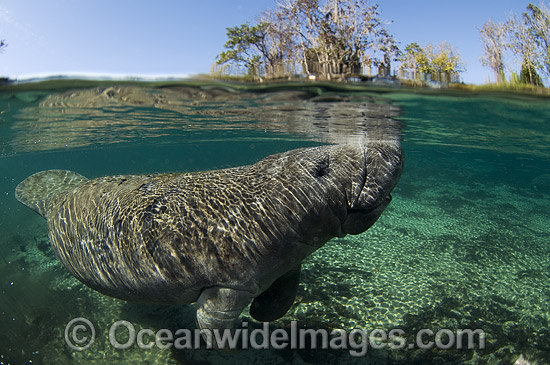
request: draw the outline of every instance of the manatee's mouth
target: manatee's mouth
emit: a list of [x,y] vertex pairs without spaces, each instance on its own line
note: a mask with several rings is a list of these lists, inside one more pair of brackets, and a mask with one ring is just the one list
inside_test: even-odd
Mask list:
[[348,209],[348,213],[346,219],[342,225],[343,231],[347,234],[358,234],[364,232],[372,226],[380,216],[386,207],[388,206],[392,199],[391,194],[387,194],[385,197],[376,199],[373,204],[366,205],[359,208],[352,208]]
[[350,208],[348,211],[348,215],[353,214],[358,214],[358,213],[370,216],[378,214],[378,217],[387,206],[388,206],[392,199],[391,193],[382,198],[377,199],[374,204],[369,204],[368,206],[364,206],[360,208]]
[[388,144],[374,144],[363,149],[363,160],[360,166],[362,174],[355,177],[348,195],[346,196],[351,198],[348,202],[347,216],[342,225],[343,232],[350,234],[355,234],[362,233],[373,225],[391,201],[392,197],[390,193],[397,183],[401,175],[403,164],[402,151],[398,145]]

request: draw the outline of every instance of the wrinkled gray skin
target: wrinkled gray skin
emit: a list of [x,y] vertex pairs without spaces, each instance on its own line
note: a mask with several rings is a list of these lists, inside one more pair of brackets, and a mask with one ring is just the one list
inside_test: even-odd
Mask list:
[[253,165],[206,172],[148,175],[111,176],[90,180],[70,171],[56,170],[40,172],[26,179],[16,189],[16,198],[48,219],[50,242],[61,262],[83,283],[105,294],[121,299],[164,304],[181,304],[197,302],[197,322],[201,328],[231,328],[243,309],[254,299],[249,313],[258,320],[270,321],[280,317],[292,306],[298,285],[301,261],[332,238],[364,232],[374,223],[391,200],[390,193],[400,177],[403,165],[403,156],[400,144],[379,142],[365,145],[338,145],[296,150],[270,156]]

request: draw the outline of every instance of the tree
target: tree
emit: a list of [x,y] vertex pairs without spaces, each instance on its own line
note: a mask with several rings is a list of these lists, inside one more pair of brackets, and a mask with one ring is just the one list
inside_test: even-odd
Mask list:
[[227,35],[229,39],[224,46],[227,49],[218,56],[217,64],[222,64],[230,62],[241,63],[248,69],[250,74],[256,74],[258,68],[260,63],[260,57],[259,52],[262,47],[262,44],[266,36],[266,30],[267,24],[263,23],[253,26],[246,23],[238,26],[227,28]]
[[510,30],[510,37],[509,46],[512,52],[521,63],[522,64],[522,74],[524,69],[528,74],[528,76],[524,77],[524,80],[535,80],[536,78],[534,72],[541,67],[537,53],[537,44],[534,33],[529,27],[525,20],[525,17],[522,18],[514,14],[508,19],[508,26]]
[[[252,26],[247,23],[240,26],[227,28],[227,35],[229,39],[225,46],[226,50],[219,55],[217,61],[218,64],[223,64],[231,62],[244,65],[249,70],[249,74],[257,76],[261,73],[271,77],[279,75],[284,68],[286,62],[293,59],[294,47],[292,33],[288,20],[283,12],[276,10],[268,10],[263,13],[259,24]],[[259,72],[262,65],[263,71]]]
[[453,47],[446,42],[442,42],[439,46],[435,47],[429,43],[424,49],[416,43],[409,44],[405,49],[405,53],[401,60],[401,73],[404,78],[412,78],[407,76],[413,74],[412,79],[423,79],[427,76],[434,81],[444,82],[449,83],[455,81],[460,73],[464,71],[463,63],[459,54]]
[[381,19],[377,4],[371,5],[368,0],[328,0],[323,4],[316,0],[296,0],[287,2],[286,7],[293,15],[301,26],[295,27],[299,39],[298,43],[304,52],[305,70],[329,78],[333,75],[342,75],[354,73],[362,73],[362,68],[369,68],[373,66],[389,66],[390,61],[397,58],[399,50],[393,37],[385,28],[385,24]]
[[528,12],[523,14],[525,22],[538,48],[538,61],[541,66],[541,71],[544,71],[550,78],[550,9],[545,3],[541,3],[539,7],[531,3],[527,7]]
[[306,75],[317,75],[327,78],[355,73],[362,73],[362,69],[374,66],[384,69],[389,69],[391,61],[398,57],[399,50],[393,37],[385,28],[385,24],[380,18],[377,4],[370,5],[368,0],[299,0],[286,0],[275,9],[264,12],[259,25],[251,26],[247,23],[237,27],[228,28],[228,41],[225,45],[226,50],[218,56],[218,64],[233,62],[243,64],[250,69],[257,70],[260,65],[265,66],[265,74],[277,74],[279,69],[296,69],[298,64]]
[[529,64],[524,62],[522,65],[521,70],[519,82],[525,84],[529,84],[537,86],[541,86],[543,85],[541,77],[538,74],[536,70],[532,64]]
[[425,49],[427,58],[429,62],[432,80],[437,81],[450,83],[456,79],[458,74],[464,71],[463,64],[459,53],[450,45],[446,42],[442,42],[437,48],[430,44]]
[[505,23],[496,23],[491,19],[479,30],[484,47],[484,53],[481,60],[483,65],[492,69],[495,74],[495,79],[497,83],[501,83],[505,81],[504,66],[504,53],[507,47],[507,40],[509,29],[509,24]]
[[401,77],[408,79],[416,80],[420,77],[421,69],[426,63],[427,58],[425,57],[424,50],[416,43],[411,43],[405,47],[405,51],[401,59],[401,65],[400,69]]
[[550,77],[550,8],[544,3],[539,6],[532,4],[527,5],[527,12],[523,13],[521,17],[515,14],[511,15],[507,23],[509,30],[509,47],[519,63],[521,64],[520,81],[526,83],[537,85],[541,85],[542,83],[539,73]]
[[296,47],[292,24],[291,20],[287,14],[279,7],[278,9],[268,10],[263,13],[261,19],[261,23],[265,25],[266,35],[260,47],[260,51],[262,54],[265,62],[267,75],[276,76],[281,76],[289,71],[289,66],[295,62]]

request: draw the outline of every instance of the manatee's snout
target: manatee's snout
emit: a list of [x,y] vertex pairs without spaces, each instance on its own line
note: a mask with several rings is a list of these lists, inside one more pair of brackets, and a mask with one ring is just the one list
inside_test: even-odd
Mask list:
[[343,231],[348,234],[358,234],[363,232],[372,226],[392,200],[391,192],[399,180],[403,168],[404,160],[403,152],[399,143],[395,142],[381,143],[365,145],[363,152],[364,158],[362,175],[353,183],[354,187],[351,196],[353,198],[348,201],[348,213],[346,219],[342,225]]

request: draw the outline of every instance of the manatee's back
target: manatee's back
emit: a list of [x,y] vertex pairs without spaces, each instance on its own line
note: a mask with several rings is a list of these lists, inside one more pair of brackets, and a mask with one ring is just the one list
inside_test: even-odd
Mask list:
[[[111,176],[89,180],[75,173],[57,170],[38,173],[23,181],[16,189],[17,199],[43,216],[48,220],[50,242],[58,258],[73,275],[87,285],[105,294],[123,299],[168,304],[181,304],[195,301],[204,286],[211,286],[221,282],[240,280],[242,269],[236,272],[226,269],[239,260],[233,256],[233,246],[243,244],[241,238],[247,231],[236,237],[213,237],[207,234],[218,222],[213,220],[227,220],[225,205],[212,196],[236,170],[212,172],[204,174],[171,174]],[[209,213],[213,201],[219,202],[217,216]]]
[[[177,293],[171,294],[169,288],[177,278],[167,278],[165,274],[148,255],[147,249],[154,251],[162,250],[157,237],[151,233],[156,227],[150,219],[157,208],[154,204],[158,199],[157,195],[138,187],[148,186],[147,182],[155,177],[149,175],[135,176],[113,176],[90,180],[76,173],[62,170],[50,170],[37,173],[22,181],[16,188],[16,198],[22,203],[42,215],[48,222],[51,246],[59,259],[73,275],[87,285],[106,294],[124,299],[147,301],[156,297],[173,299],[169,302],[194,301],[199,293],[195,290],[196,283],[184,279]],[[164,174],[157,177],[169,179],[172,174]],[[164,260],[173,259],[172,255],[163,255]]]
[[45,218],[51,209],[52,201],[61,194],[76,188],[87,181],[87,178],[75,172],[64,170],[48,170],[33,174],[23,181],[16,187],[15,196],[17,200],[35,211]]

